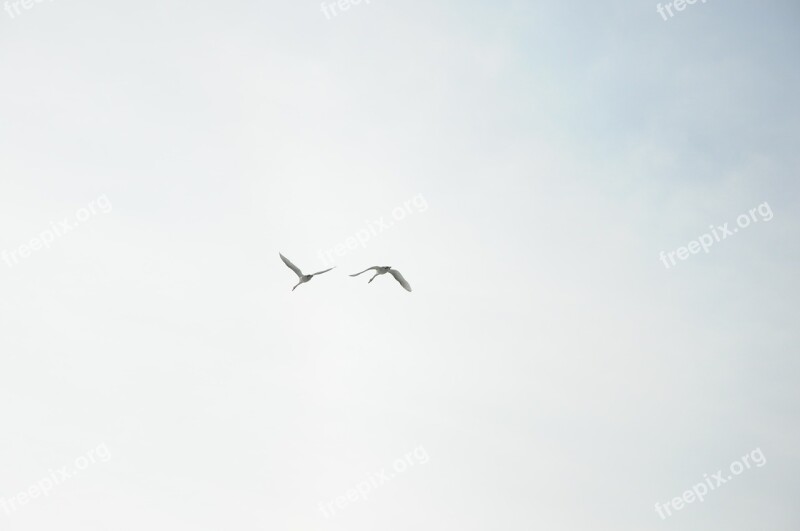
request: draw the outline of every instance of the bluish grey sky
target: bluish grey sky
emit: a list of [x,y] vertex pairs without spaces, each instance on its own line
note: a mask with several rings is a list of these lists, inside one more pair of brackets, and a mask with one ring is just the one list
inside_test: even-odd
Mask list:
[[[363,1],[342,11],[333,1],[257,2],[52,0],[20,4],[0,4],[0,105],[0,403],[4,404],[0,448],[0,530],[107,529],[472,530],[634,531],[712,529],[794,531],[799,528],[798,259],[800,141],[800,6],[792,1],[700,0],[664,19],[653,1]],[[308,273],[328,267],[323,252],[336,249],[333,271],[291,291],[297,277],[277,257],[280,251]],[[391,277],[347,277],[372,265],[394,265],[415,288],[408,294]],[[677,500],[720,470],[733,477],[693,502]],[[738,475],[728,472],[745,455],[751,464]],[[365,229],[371,232],[362,245],[346,246]]]

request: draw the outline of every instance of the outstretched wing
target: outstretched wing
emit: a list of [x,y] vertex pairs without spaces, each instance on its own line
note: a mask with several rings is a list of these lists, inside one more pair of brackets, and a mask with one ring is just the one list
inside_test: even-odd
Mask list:
[[401,285],[405,289],[410,292],[412,291],[411,287],[405,279],[400,272],[394,269],[390,269],[389,272]]
[[354,277],[364,273],[370,270],[377,270],[379,269],[378,266],[375,266],[368,268],[363,271],[359,273],[349,275],[349,276]]
[[336,267],[334,265],[334,267],[321,271],[315,273],[310,276],[313,276],[319,275],[321,274],[329,271]]
[[300,277],[304,276],[300,269],[296,266],[288,259],[286,257],[279,253],[280,257],[285,264],[299,277]]

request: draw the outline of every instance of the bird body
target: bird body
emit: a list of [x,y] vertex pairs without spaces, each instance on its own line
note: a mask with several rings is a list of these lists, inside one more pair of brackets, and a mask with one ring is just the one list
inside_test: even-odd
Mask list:
[[373,269],[376,273],[370,279],[368,283],[371,283],[377,276],[389,273],[398,281],[403,288],[410,292],[412,291],[410,284],[409,284],[398,270],[394,269],[390,266],[373,266],[363,271],[349,276],[354,277],[358,276]]
[[279,255],[282,260],[298,277],[299,281],[292,289],[293,292],[299,285],[309,282],[314,276],[330,271],[334,267],[309,275],[303,274],[301,270],[296,266],[288,259],[286,257],[279,253]]

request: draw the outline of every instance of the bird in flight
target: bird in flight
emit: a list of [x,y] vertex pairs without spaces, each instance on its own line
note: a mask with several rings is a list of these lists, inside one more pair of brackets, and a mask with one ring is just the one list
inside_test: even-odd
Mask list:
[[378,276],[383,274],[390,273],[400,284],[403,288],[410,292],[412,291],[411,287],[399,271],[391,268],[391,266],[374,266],[363,271],[348,276],[355,277],[364,273],[370,270],[375,270],[375,273],[368,283],[370,283]]
[[292,291],[302,284],[308,282],[315,276],[330,271],[334,267],[312,274],[308,275],[304,275],[300,269],[296,266],[288,259],[286,257],[279,253],[280,257],[285,264],[299,277],[299,282],[292,289]]

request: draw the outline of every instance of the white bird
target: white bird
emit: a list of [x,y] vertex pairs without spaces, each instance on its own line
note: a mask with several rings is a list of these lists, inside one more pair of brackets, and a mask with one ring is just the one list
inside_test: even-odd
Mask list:
[[370,270],[376,270],[375,275],[370,279],[368,283],[370,283],[378,276],[383,274],[390,273],[400,284],[403,288],[410,292],[412,291],[411,287],[399,271],[391,268],[391,266],[375,266],[362,271],[362,272],[350,275],[351,277],[355,277],[366,272]]
[[285,264],[299,277],[299,282],[292,288],[292,292],[297,287],[302,284],[308,282],[315,276],[330,271],[333,267],[310,275],[306,275],[302,273],[302,271],[283,255],[279,253],[280,257]]

